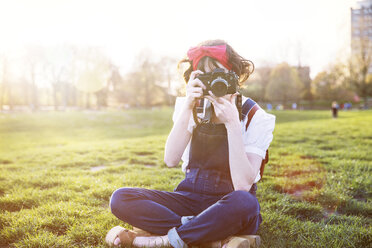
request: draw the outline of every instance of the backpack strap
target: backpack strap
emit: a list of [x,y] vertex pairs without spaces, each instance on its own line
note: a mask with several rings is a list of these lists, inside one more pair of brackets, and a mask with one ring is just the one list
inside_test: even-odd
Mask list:
[[[250,98],[248,98],[244,103],[242,107],[242,119],[244,120],[245,117],[249,118],[247,120],[247,122],[245,128],[246,131],[254,115],[258,109],[260,109],[259,105],[254,101]],[[260,174],[262,180],[265,165],[268,163],[269,159],[269,154],[267,149],[266,152],[265,159],[262,160],[260,170]]]
[[244,103],[242,107],[242,119],[244,120],[246,116],[248,119],[246,125],[246,130],[247,130],[250,123],[254,115],[259,108],[260,110],[260,108],[257,103],[253,100],[249,98],[244,102]]
[[269,153],[267,149],[266,152],[265,159],[262,160],[260,170],[260,178],[261,176],[260,180],[262,179],[265,166],[268,162],[269,160]]
[[244,103],[242,106],[242,120],[244,120],[244,119],[250,111],[256,104],[257,106],[257,103],[251,99],[249,97]]

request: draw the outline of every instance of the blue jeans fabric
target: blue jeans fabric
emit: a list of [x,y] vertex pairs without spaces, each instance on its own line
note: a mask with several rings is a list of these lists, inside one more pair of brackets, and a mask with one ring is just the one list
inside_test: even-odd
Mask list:
[[[188,245],[198,245],[210,242],[224,239],[231,235],[248,234],[255,234],[262,221],[259,204],[255,194],[257,188],[255,183],[250,192],[238,190],[234,191],[231,181],[221,177],[220,171],[204,170],[198,168],[187,170],[185,178],[176,188],[173,192],[160,191],[141,188],[121,188],[115,191],[112,196],[110,202],[111,211],[118,218],[134,226],[155,234],[162,235],[168,234],[169,240],[173,247],[188,247]],[[186,218],[186,216],[195,216],[191,217]]]

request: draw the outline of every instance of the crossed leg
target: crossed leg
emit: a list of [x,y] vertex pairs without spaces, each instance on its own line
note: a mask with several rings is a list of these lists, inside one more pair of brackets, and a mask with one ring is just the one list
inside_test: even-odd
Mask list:
[[[254,234],[257,230],[261,220],[259,213],[259,205],[255,196],[248,192],[244,191],[234,191],[226,195],[220,199],[212,199],[211,205],[204,210],[199,197],[194,194],[186,192],[170,192],[137,188],[122,188],[115,191],[111,197],[110,206],[113,214],[120,219],[134,226],[155,234],[161,235],[169,241],[173,247],[186,247],[186,244],[196,245],[224,239],[230,235],[243,234]],[[186,223],[182,225],[181,217],[195,215],[195,217]]]
[[110,202],[111,211],[116,217],[134,226],[154,234],[165,235],[171,228],[181,226],[181,217],[184,216],[196,215],[203,210],[198,202],[197,195],[186,192],[172,192],[153,190],[141,188],[120,188],[113,193]]

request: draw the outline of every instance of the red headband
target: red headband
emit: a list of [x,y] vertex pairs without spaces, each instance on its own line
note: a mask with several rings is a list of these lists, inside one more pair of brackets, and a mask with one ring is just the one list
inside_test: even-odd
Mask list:
[[194,47],[190,48],[187,54],[193,65],[193,70],[196,70],[198,64],[201,59],[206,56],[211,57],[215,59],[223,65],[226,69],[231,70],[232,67],[229,62],[228,59],[226,52],[226,45],[219,45],[217,46],[206,46]]

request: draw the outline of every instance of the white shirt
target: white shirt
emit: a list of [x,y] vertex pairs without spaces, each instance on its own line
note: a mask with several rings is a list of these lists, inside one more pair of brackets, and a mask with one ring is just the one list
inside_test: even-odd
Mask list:
[[[247,129],[245,128],[248,118],[244,118],[241,122],[241,128],[243,136],[243,141],[246,153],[253,153],[258,155],[265,159],[266,152],[273,138],[273,133],[275,125],[275,116],[271,114],[266,113],[263,109],[259,108],[254,115]],[[184,103],[186,97],[177,97],[176,101],[175,108],[173,115],[173,122],[176,121]],[[189,154],[191,139],[186,147],[181,159],[183,160],[182,169],[185,173],[189,160]],[[197,124],[194,121],[193,116],[191,115],[188,127],[188,131],[192,133]],[[260,180],[260,174],[259,172],[255,179],[255,183]],[[248,98],[242,96],[242,101],[243,105]]]

